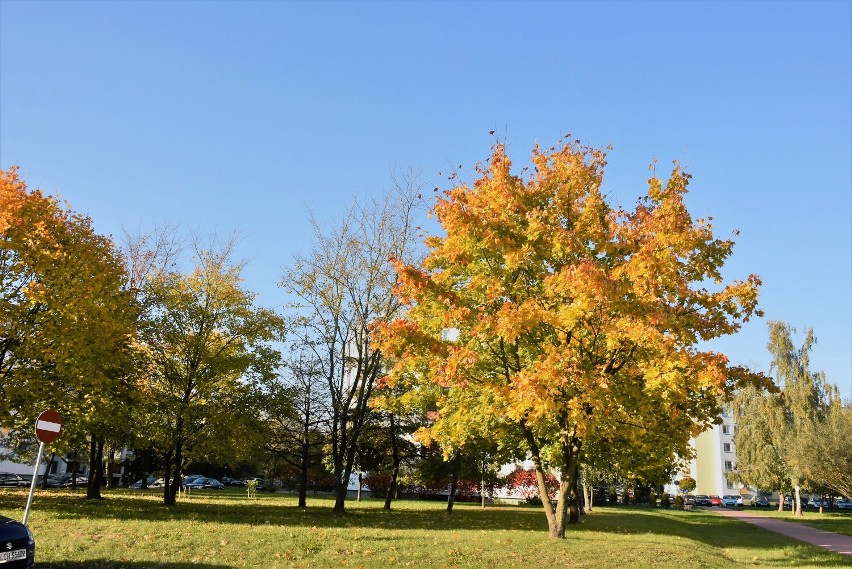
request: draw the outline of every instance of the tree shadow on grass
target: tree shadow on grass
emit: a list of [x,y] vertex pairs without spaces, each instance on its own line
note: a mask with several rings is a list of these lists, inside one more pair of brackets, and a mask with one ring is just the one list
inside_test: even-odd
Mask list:
[[[478,505],[457,503],[452,516],[445,515],[443,503],[398,500],[391,511],[383,511],[380,500],[368,500],[362,503],[347,502],[347,515],[336,516],[331,513],[332,500],[320,497],[310,500],[308,510],[297,509],[293,497],[281,494],[250,500],[238,494],[212,494],[184,499],[175,507],[164,507],[157,496],[118,491],[107,495],[103,501],[87,501],[75,494],[45,494],[38,497],[34,506],[33,520],[42,512],[55,519],[179,523],[190,522],[299,528],[349,528],[375,530],[371,534],[381,539],[381,530],[415,530],[435,532],[477,531],[505,531],[534,533],[547,540],[547,524],[542,508],[526,506],[493,506],[483,509]],[[724,557],[740,548],[767,554],[761,565],[805,565],[819,567],[849,566],[848,560],[841,556],[790,539],[749,524],[702,511],[684,512],[631,507],[600,508],[576,525],[568,526],[568,542],[573,534],[601,533],[605,544],[607,534],[634,535],[642,543],[642,536],[680,537],[688,548],[690,542],[708,545]],[[0,510],[18,507],[14,496],[0,494]],[[101,565],[51,564],[56,569],[79,569]],[[165,567],[207,569],[204,565],[176,564]],[[140,568],[148,566],[143,563],[132,565],[102,565],[108,568],[119,567]],[[785,551],[781,557],[776,554],[780,550]]]
[[683,512],[672,510],[655,510],[631,507],[606,509],[588,516],[580,531],[594,531],[630,535],[666,535],[706,544],[719,551],[719,555],[726,556],[726,550],[755,549],[774,554],[783,549],[783,556],[772,559],[760,559],[761,566],[774,566],[850,567],[849,559],[844,556],[776,533],[736,519],[723,517],[710,511],[699,510],[690,512]]
[[[67,520],[85,519],[90,520],[171,522],[214,522],[222,524],[236,524],[304,527],[318,526],[343,528],[347,527],[409,529],[449,530],[470,529],[547,531],[547,523],[541,509],[528,507],[512,508],[513,515],[505,515],[504,508],[491,507],[484,510],[470,504],[456,504],[453,515],[446,515],[442,503],[405,500],[396,501],[392,510],[386,511],[381,508],[383,501],[371,500],[360,503],[347,501],[346,514],[340,517],[332,513],[333,500],[329,498],[317,498],[309,502],[309,507],[304,510],[296,508],[295,500],[285,495],[266,496],[255,500],[249,500],[238,495],[204,495],[182,500],[174,507],[163,506],[155,496],[119,492],[105,495],[105,500],[89,501],[76,494],[45,494],[36,498],[31,516],[37,517],[39,512],[49,513],[50,517]],[[0,510],[16,507],[6,496],[0,495]]]
[[124,562],[105,559],[95,559],[78,562],[64,562],[36,563],[36,569],[233,569],[233,566],[217,564],[193,563],[160,562],[156,561],[144,562]]

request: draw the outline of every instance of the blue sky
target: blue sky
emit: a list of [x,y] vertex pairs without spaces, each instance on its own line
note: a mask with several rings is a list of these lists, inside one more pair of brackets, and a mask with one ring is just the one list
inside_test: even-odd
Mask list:
[[536,141],[549,148],[565,131],[593,146],[613,145],[604,185],[614,201],[628,207],[644,192],[649,163],[656,157],[660,174],[678,159],[694,177],[688,201],[695,217],[713,215],[720,236],[742,231],[726,271],[731,279],[758,273],[764,282],[760,301],[767,318],[754,320],[736,337],[713,344],[737,362],[767,370],[765,319],[781,319],[799,328],[814,327],[818,340],[812,360],[850,397],[852,387],[852,2],[523,2],[314,2],[25,2],[0,0],[0,168],[18,164],[29,185],[64,197],[75,210],[90,214],[98,231],[119,236],[123,227],[149,229],[168,220],[205,233],[240,231],[240,254],[249,260],[246,283],[266,306],[282,305],[286,297],[276,285],[282,266],[311,245],[307,208],[332,224],[355,195],[384,192],[394,169],[419,169],[428,188],[448,185],[437,173],[462,164],[462,177],[470,180],[473,164],[487,157],[495,129],[520,167]]

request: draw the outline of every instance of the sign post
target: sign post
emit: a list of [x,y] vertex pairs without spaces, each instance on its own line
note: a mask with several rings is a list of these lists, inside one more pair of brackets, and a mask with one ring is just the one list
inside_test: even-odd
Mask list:
[[54,409],[50,409],[41,413],[36,421],[35,430],[36,436],[40,444],[27,502],[22,523],[26,526],[38,476],[38,470],[45,443],[49,443],[55,441],[59,436],[61,430],[62,422],[61,416]]

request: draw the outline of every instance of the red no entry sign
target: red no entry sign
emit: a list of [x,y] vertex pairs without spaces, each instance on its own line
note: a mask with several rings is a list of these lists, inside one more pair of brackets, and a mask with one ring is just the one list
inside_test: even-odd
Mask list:
[[36,422],[35,430],[37,439],[44,443],[48,443],[52,442],[58,438],[61,430],[62,422],[61,417],[57,411],[50,409],[40,414]]

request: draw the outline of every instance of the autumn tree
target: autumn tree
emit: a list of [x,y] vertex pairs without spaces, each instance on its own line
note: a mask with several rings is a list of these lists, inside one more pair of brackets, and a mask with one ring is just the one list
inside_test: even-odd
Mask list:
[[150,276],[145,286],[145,312],[140,323],[140,336],[150,360],[146,397],[151,404],[152,440],[163,458],[166,474],[164,504],[174,505],[183,467],[191,460],[203,461],[213,457],[239,459],[234,453],[255,444],[258,431],[254,423],[258,413],[252,383],[268,379],[277,369],[281,357],[271,344],[282,336],[282,320],[274,311],[254,305],[254,295],[243,288],[241,277],[242,265],[231,261],[233,240],[221,246],[206,248],[195,247],[194,255],[195,267],[189,272],[157,271]]
[[405,177],[380,199],[354,202],[337,227],[326,229],[314,218],[314,245],[307,255],[296,255],[293,262],[284,272],[280,285],[296,299],[291,308],[294,317],[288,332],[310,348],[321,367],[330,398],[331,418],[329,435],[335,482],[335,514],[344,513],[348,481],[356,462],[359,439],[371,415],[369,404],[377,378],[384,374],[382,353],[370,341],[370,329],[374,322],[388,321],[400,315],[400,303],[392,293],[397,278],[388,258],[408,258],[416,244],[416,228],[413,223],[413,213],[420,199],[417,180]]
[[783,495],[792,491],[794,498],[793,514],[802,516],[800,493],[803,488],[815,485],[817,481],[809,477],[815,459],[813,433],[818,432],[829,418],[832,407],[839,406],[839,396],[835,387],[828,383],[824,373],[810,371],[810,353],[816,341],[812,329],[806,329],[801,348],[796,348],[793,342],[794,329],[786,323],[773,321],[768,323],[769,339],[767,346],[771,356],[770,374],[774,376],[780,389],[778,393],[759,392],[753,388],[745,388],[735,399],[737,466],[732,478],[742,483],[762,489],[778,491],[781,495],[779,510],[783,508]]
[[23,443],[32,436],[33,421],[40,411],[52,406],[64,417],[63,436],[50,447],[59,453],[84,447],[87,441],[97,442],[108,434],[124,432],[126,425],[121,409],[133,397],[134,383],[128,379],[132,375],[135,308],[123,285],[126,279],[122,263],[110,239],[96,234],[90,219],[73,211],[39,190],[30,191],[13,167],[8,171],[0,171],[0,428],[7,429],[8,441]]
[[[514,174],[503,144],[497,144],[487,165],[478,167],[474,185],[460,184],[440,195],[433,210],[445,233],[426,240],[431,253],[421,267],[397,261],[398,297],[410,307],[407,316],[381,327],[376,342],[395,362],[388,381],[441,386],[437,421],[420,435],[457,448],[480,436],[520,436],[533,461],[551,537],[564,538],[566,522],[577,520],[579,498],[575,481],[587,438],[628,439],[637,453],[650,454],[649,440],[667,456],[688,456],[688,440],[720,416],[720,399],[730,394],[736,382],[751,380],[746,371],[732,368],[724,355],[700,348],[702,343],[737,331],[756,311],[759,280],[756,276],[724,285],[720,269],[732,252],[733,240],[715,238],[709,221],[692,219],[684,203],[690,176],[676,165],[667,181],[651,177],[647,194],[631,212],[609,204],[601,189],[606,153],[566,141],[547,151],[534,148],[530,173]],[[560,480],[556,509],[551,507],[546,485],[545,460],[558,469]],[[456,342],[441,337],[447,328],[460,331]]]

